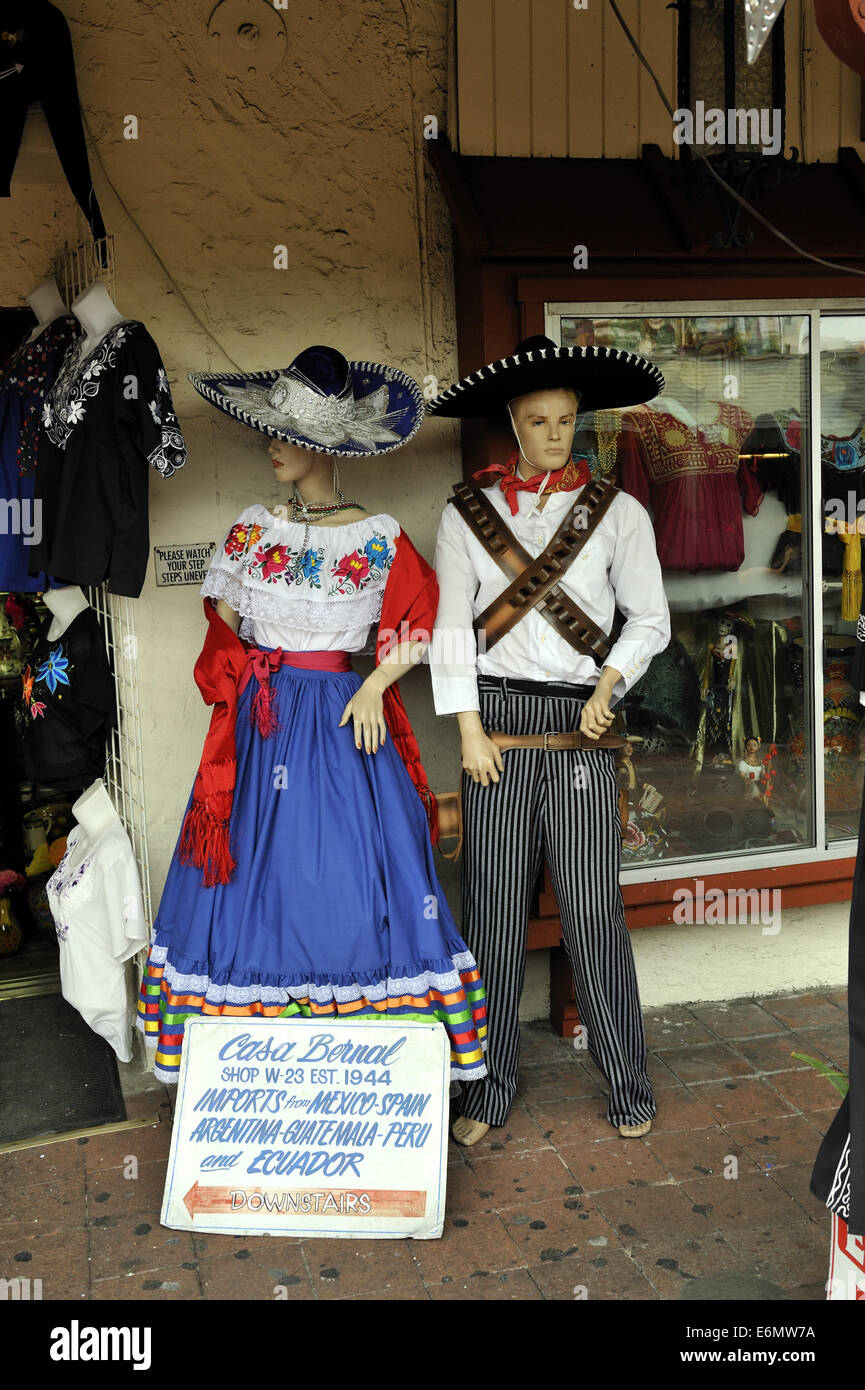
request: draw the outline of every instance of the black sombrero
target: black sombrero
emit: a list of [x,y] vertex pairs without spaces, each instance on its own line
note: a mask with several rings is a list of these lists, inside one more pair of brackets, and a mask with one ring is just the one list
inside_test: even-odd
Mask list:
[[604,347],[559,347],[549,338],[538,334],[519,343],[513,355],[488,364],[458,382],[426,404],[427,413],[458,418],[492,418],[504,414],[508,403],[516,397],[543,389],[565,388],[578,392],[580,412],[636,405],[652,399],[663,391],[665,384],[661,371],[645,358],[622,350]]

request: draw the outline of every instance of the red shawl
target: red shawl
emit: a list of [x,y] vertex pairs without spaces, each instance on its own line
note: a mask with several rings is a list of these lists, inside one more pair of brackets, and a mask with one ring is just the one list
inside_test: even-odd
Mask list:
[[[195,680],[206,704],[214,705],[213,712],[193,790],[193,801],[184,819],[179,848],[179,862],[203,868],[204,886],[229,882],[236,863],[230,852],[230,820],[236,773],[235,730],[239,683],[253,646],[241,640],[217,613],[214,602],[203,600],[208,627],[204,645],[194,669]],[[376,665],[402,642],[430,640],[438,602],[438,586],[435,573],[416,550],[405,532],[401,532],[386,584],[376,646]],[[383,694],[385,723],[426,808],[433,844],[438,843],[436,802],[426,780],[418,746],[395,682]]]

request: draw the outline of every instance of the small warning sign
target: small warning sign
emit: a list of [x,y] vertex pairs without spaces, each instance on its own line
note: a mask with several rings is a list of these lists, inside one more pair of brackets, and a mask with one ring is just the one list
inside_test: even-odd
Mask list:
[[156,586],[177,585],[199,585],[203,582],[211,559],[216,549],[216,541],[182,544],[154,547]]

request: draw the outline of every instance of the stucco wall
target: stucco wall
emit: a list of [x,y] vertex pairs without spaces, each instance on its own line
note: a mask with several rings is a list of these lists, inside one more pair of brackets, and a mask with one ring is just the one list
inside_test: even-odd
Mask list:
[[[286,10],[287,56],[274,74],[239,82],[214,65],[206,31],[211,1],[60,0],[73,34],[82,101],[95,142],[94,179],[106,222],[116,241],[118,307],[145,322],[162,350],[190,455],[186,468],[168,482],[151,477],[151,544],[218,539],[249,501],[280,501],[261,437],[210,409],[185,380],[190,369],[282,366],[311,341],[332,342],[349,355],[392,362],[422,379],[454,380],[456,361],[449,223],[438,189],[424,162],[423,117],[446,112],[447,0],[342,0],[336,5],[299,0]],[[143,593],[135,605],[153,896],[159,896],[209,718],[191,678],[204,627],[196,589],[156,589],[151,565]],[[645,1003],[807,986],[816,981],[836,985],[843,981],[843,912],[816,909],[759,951],[739,929],[651,929],[634,934]],[[0,306],[18,306],[85,227],[60,171],[41,113],[32,111],[10,198],[0,203]],[[457,432],[448,423],[429,421],[409,447],[373,466],[346,463],[343,477],[370,510],[391,510],[431,559],[438,515],[459,468]],[[405,683],[404,693],[434,789],[456,787],[460,764],[454,721],[435,720],[425,668]],[[547,952],[530,957],[522,1010],[528,1019],[548,1012]],[[459,908],[458,872],[443,864],[442,881],[452,906]],[[288,270],[273,269],[274,246],[288,247]],[[138,117],[138,140],[124,140],[124,117]]]

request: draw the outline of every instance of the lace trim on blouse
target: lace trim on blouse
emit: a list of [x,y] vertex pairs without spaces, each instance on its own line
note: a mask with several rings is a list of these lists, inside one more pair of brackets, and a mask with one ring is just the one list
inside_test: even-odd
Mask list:
[[241,637],[253,637],[252,620],[290,626],[300,631],[323,632],[361,630],[377,624],[380,618],[384,592],[383,583],[355,596],[341,596],[328,600],[292,597],[283,592],[268,590],[263,585],[244,583],[241,575],[233,575],[220,568],[211,568],[200,589],[202,596],[223,600],[242,617]]

